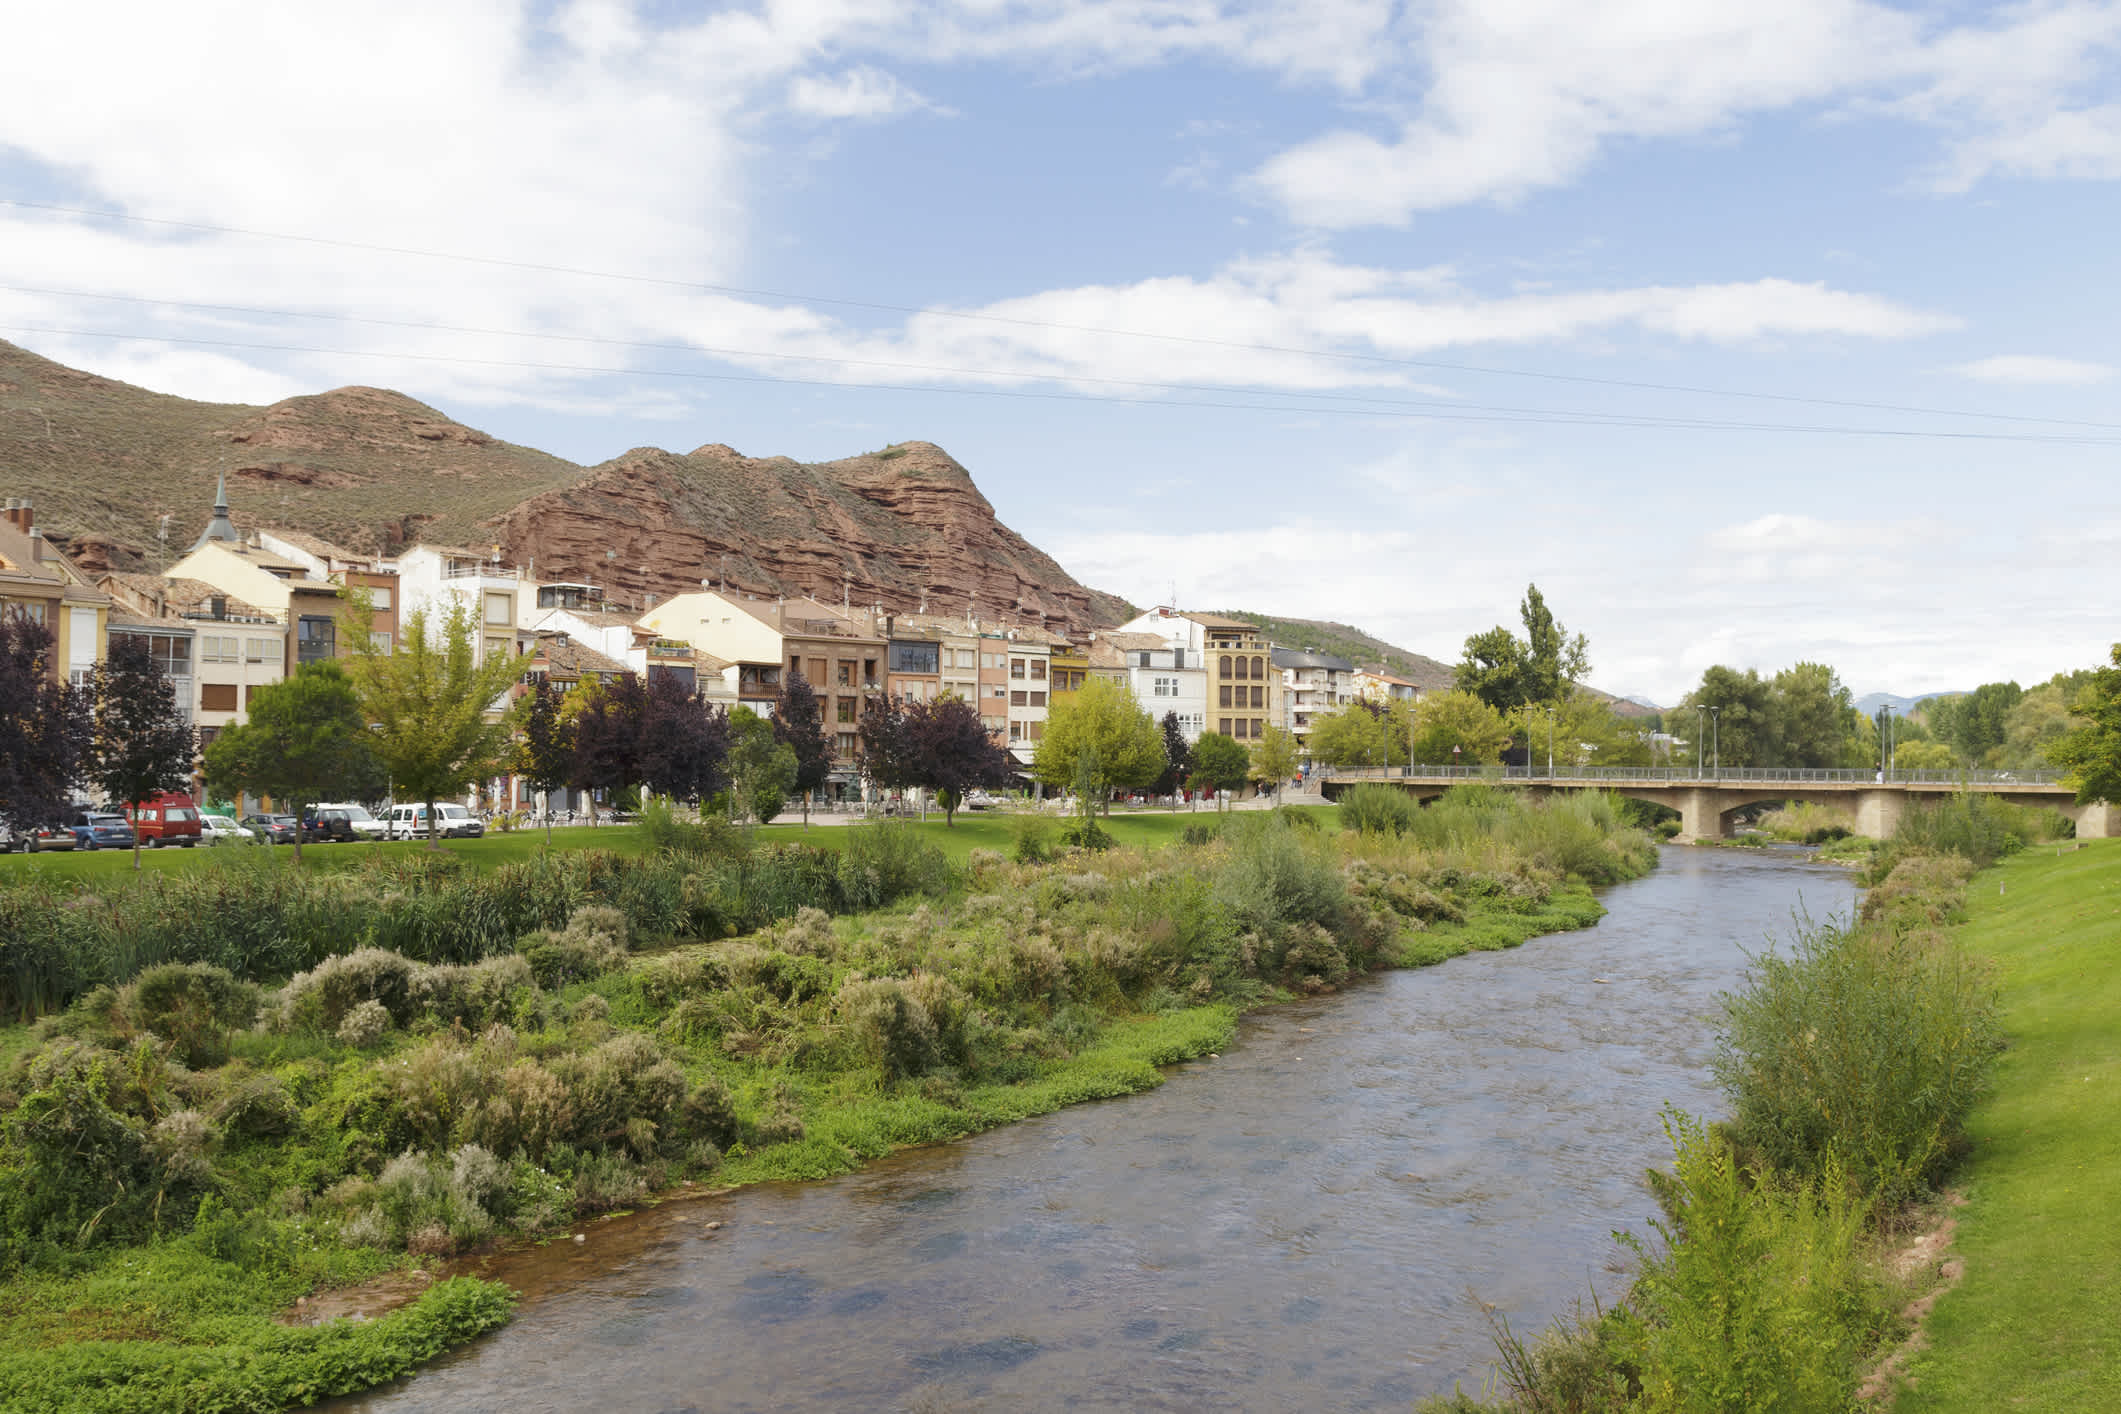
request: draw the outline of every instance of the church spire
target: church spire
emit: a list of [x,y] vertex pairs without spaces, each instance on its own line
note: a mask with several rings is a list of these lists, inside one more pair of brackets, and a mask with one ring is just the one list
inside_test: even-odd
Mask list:
[[192,548],[195,552],[213,540],[239,544],[241,538],[230,520],[226,489],[226,473],[223,469],[217,479],[216,497],[212,519]]

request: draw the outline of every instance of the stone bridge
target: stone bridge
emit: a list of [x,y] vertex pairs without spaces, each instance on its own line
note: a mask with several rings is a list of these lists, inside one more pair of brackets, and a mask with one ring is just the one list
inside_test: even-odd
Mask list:
[[2074,791],[2050,773],[1937,772],[1730,768],[1701,771],[1664,767],[1627,768],[1417,767],[1329,771],[1318,786],[1328,800],[1361,783],[1383,783],[1429,801],[1454,785],[1478,780],[1540,793],[1597,790],[1671,807],[1681,815],[1680,842],[1728,836],[1734,814],[1752,805],[1800,800],[1830,809],[1846,820],[1852,833],[1876,840],[1890,837],[1911,800],[1936,800],[1967,791],[2009,803],[2053,807],[2075,822],[2079,838],[2109,838],[2121,833],[2121,811],[2107,801],[2077,805]]

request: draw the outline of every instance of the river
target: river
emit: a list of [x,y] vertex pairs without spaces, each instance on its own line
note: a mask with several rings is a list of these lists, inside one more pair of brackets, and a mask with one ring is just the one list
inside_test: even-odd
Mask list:
[[1782,851],[1665,848],[1658,871],[1603,895],[1610,914],[1595,928],[1376,979],[1248,1018],[1226,1054],[1177,1068],[1157,1092],[1070,1109],[951,1144],[902,1153],[836,1181],[752,1188],[579,1228],[587,1237],[504,1258],[492,1270],[526,1294],[515,1322],[393,1386],[335,1403],[337,1411],[577,1411],[1402,1409],[1424,1394],[1479,1387],[1493,1352],[1476,1300],[1496,1304],[1528,1336],[1594,1289],[1609,1295],[1626,1282],[1613,1230],[1644,1230],[1655,1211],[1642,1170],[1669,1160],[1659,1107],[1716,1111],[1708,1073],[1719,994],[1739,981],[1747,951],[1790,935],[1792,910],[1845,914],[1856,896],[1851,876]]

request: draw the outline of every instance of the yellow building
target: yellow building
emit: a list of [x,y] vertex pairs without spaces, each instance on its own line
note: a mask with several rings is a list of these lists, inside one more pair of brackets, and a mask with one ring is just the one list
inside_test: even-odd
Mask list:
[[0,613],[22,617],[50,629],[56,642],[49,668],[54,677],[82,685],[105,654],[110,599],[47,542],[35,524],[33,507],[27,500],[8,499],[4,519],[0,521]]

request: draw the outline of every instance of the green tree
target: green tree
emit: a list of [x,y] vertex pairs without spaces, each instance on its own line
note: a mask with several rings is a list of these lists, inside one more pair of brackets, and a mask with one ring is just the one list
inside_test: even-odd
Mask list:
[[1192,749],[1192,768],[1187,782],[1195,789],[1212,788],[1217,792],[1219,809],[1225,792],[1241,790],[1249,776],[1251,760],[1243,745],[1225,734],[1205,731],[1195,742]]
[[[540,679],[518,704],[520,735],[516,745],[515,772],[534,792],[549,793],[566,785],[574,769],[574,723],[563,715],[561,693],[548,681]],[[551,841],[552,813],[549,797],[544,811],[547,845]]]
[[2069,710],[2077,725],[2049,749],[2050,758],[2068,772],[2067,781],[2076,788],[2078,803],[2102,801],[2121,804],[2121,642],[2111,648],[2111,666],[2098,668]]
[[954,816],[968,789],[1005,786],[1014,773],[1014,760],[983,723],[976,704],[954,693],[945,693],[931,701],[907,703],[902,730],[906,773],[913,784],[932,789],[945,814],[946,828],[954,828]]
[[1969,693],[1935,702],[1927,716],[1936,735],[1950,744],[1966,765],[1976,767],[1990,764],[1990,756],[2006,744],[2008,715],[2025,694],[2016,682],[1993,682],[1983,684]]
[[[86,773],[108,800],[136,812],[145,801],[188,784],[195,751],[194,734],[178,706],[173,685],[140,637],[126,636],[112,640],[105,660],[96,666],[93,679],[94,730]],[[135,831],[132,864],[139,870],[140,841]]]
[[1766,759],[1752,764],[1791,768],[1861,767],[1873,759],[1859,732],[1860,716],[1853,704],[1852,694],[1829,665],[1802,661],[1777,673],[1771,682],[1770,741],[1765,750]]
[[1502,625],[1468,638],[1455,677],[1455,686],[1480,698],[1499,713],[1507,714],[1533,703],[1559,703],[1571,686],[1589,673],[1588,645],[1584,635],[1570,636],[1554,617],[1535,583],[1529,586],[1519,612],[1526,634],[1521,640]]
[[1268,726],[1251,748],[1249,755],[1250,778],[1263,786],[1271,784],[1277,796],[1282,788],[1296,772],[1298,764],[1296,745],[1292,734],[1279,726]]
[[1080,690],[1054,707],[1033,760],[1033,775],[1054,789],[1087,780],[1096,800],[1107,804],[1113,790],[1150,788],[1167,765],[1161,730],[1126,686],[1100,677],[1090,677]]
[[73,686],[51,671],[55,642],[51,629],[20,615],[0,611],[0,821],[19,832],[61,822],[92,742],[91,694]]
[[513,736],[504,696],[520,674],[519,664],[506,654],[494,653],[482,663],[476,660],[478,623],[468,607],[459,602],[438,619],[423,607],[403,618],[397,652],[384,652],[364,633],[344,635],[355,645],[348,667],[363,718],[371,725],[370,744],[398,793],[426,804],[430,848],[440,849],[437,803],[507,769]]
[[1686,735],[1697,736],[1696,757],[1706,767],[1720,762],[1723,766],[1769,766],[1777,763],[1765,758],[1774,738],[1773,686],[1751,668],[1742,672],[1719,664],[1705,671],[1701,684],[1676,708],[1677,724]]
[[1948,771],[1958,763],[1955,752],[1946,743],[1928,739],[1909,741],[1903,740],[1896,741],[1893,751],[1894,769],[1901,771]]
[[2028,690],[2006,716],[2003,745],[1996,754],[1999,767],[2012,770],[2037,770],[2051,764],[2048,753],[2053,744],[2068,734],[2072,724],[2068,706],[2075,697],[2060,682],[2052,681]]
[[[303,806],[337,794],[347,780],[372,774],[374,763],[368,732],[353,682],[340,662],[328,660],[300,664],[292,677],[258,688],[249,706],[247,722],[223,730],[204,752],[206,776],[225,788],[269,797],[299,819]],[[297,862],[302,857],[299,829],[293,847]]]
[[763,826],[779,814],[796,779],[798,768],[796,752],[776,738],[771,722],[758,716],[752,709],[740,705],[728,713],[728,728],[731,744],[728,761],[734,815],[752,819]]
[[1177,713],[1168,710],[1160,723],[1165,754],[1165,766],[1154,785],[1155,792],[1161,795],[1175,797],[1187,775],[1191,758],[1191,749],[1185,739]]
[[1647,765],[1650,761],[1649,730],[1643,720],[1620,717],[1605,699],[1578,687],[1557,703],[1530,707],[1526,726],[1534,764],[1550,762],[1555,769],[1601,766]]
[[1340,709],[1313,718],[1308,747],[1314,760],[1331,768],[1352,769],[1392,765],[1396,735],[1399,744],[1407,740],[1404,730],[1395,733],[1393,720],[1375,703],[1359,700]]
[[1456,689],[1427,696],[1417,706],[1412,747],[1415,759],[1423,765],[1494,765],[1513,735],[1509,722],[1491,705],[1470,691]]

